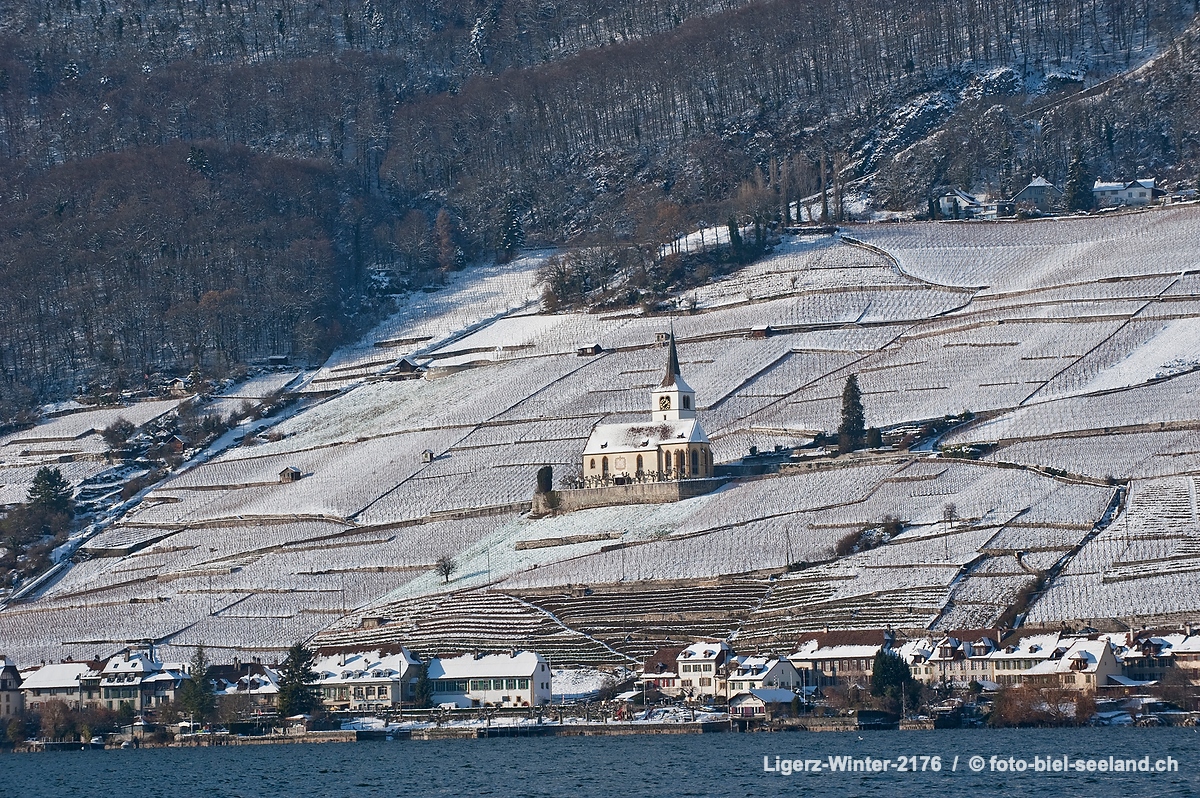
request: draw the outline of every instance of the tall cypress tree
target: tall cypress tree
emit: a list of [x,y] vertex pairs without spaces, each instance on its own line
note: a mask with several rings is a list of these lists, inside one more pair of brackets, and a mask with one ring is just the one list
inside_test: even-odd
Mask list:
[[414,695],[415,703],[418,708],[426,708],[432,706],[433,690],[433,684],[429,677],[429,673],[428,661],[421,662],[415,686]]
[[861,393],[856,375],[852,374],[846,381],[842,396],[842,402],[841,421],[838,428],[838,447],[839,453],[847,453],[863,447],[865,439],[865,415],[861,399]]
[[1093,178],[1089,167],[1080,149],[1075,149],[1069,166],[1067,179],[1064,189],[1064,201],[1068,210],[1074,211],[1089,210],[1093,207],[1094,197],[1092,190],[1093,186]]
[[507,208],[504,226],[499,249],[499,259],[504,262],[510,261],[525,244],[525,236],[521,216],[521,211],[516,201],[510,199]]

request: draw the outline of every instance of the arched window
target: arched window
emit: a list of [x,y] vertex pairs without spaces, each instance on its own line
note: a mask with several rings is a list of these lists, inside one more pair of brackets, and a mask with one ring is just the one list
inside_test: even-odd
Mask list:
[[681,450],[675,452],[675,469],[677,473],[677,476],[682,476],[684,469],[684,452]]
[[639,454],[636,460],[636,470],[639,474],[643,472],[644,468],[644,464],[643,455]]
[[607,476],[609,472],[609,461],[606,455],[605,457],[602,458],[602,472],[603,476]]
[[590,461],[589,469],[593,471],[595,470],[596,466],[596,462],[595,458],[591,458]]
[[693,477],[699,473],[699,451],[695,450],[692,450],[691,455],[691,469]]

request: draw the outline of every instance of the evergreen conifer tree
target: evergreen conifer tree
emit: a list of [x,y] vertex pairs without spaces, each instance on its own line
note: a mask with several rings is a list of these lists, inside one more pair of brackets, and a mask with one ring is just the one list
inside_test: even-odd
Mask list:
[[908,664],[897,655],[889,651],[882,650],[877,653],[873,663],[872,671],[871,694],[880,697],[899,699],[908,685],[913,680]]
[[737,221],[731,216],[727,223],[730,247],[735,259],[740,259],[742,255],[743,243]]
[[846,382],[842,396],[841,422],[838,428],[838,449],[840,453],[847,453],[862,448],[865,441],[865,415],[861,399],[861,393],[856,375],[851,375]]
[[312,666],[315,658],[314,654],[301,643],[297,642],[290,648],[286,658],[280,667],[279,692],[277,697],[279,715],[286,718],[294,715],[310,713],[319,706],[319,698],[314,687],[318,677]]
[[42,467],[36,472],[29,491],[27,502],[37,509],[69,516],[73,515],[73,489],[58,468]]
[[505,225],[502,234],[499,255],[502,261],[511,260],[525,243],[525,239],[520,210],[515,201],[510,200],[507,208]]
[[204,722],[211,716],[215,708],[215,701],[213,687],[209,679],[209,666],[202,646],[197,646],[191,660],[190,677],[181,687],[180,702],[185,713],[196,721]]
[[1093,186],[1093,178],[1089,167],[1080,149],[1075,149],[1068,170],[1068,174],[1064,192],[1064,201],[1068,210],[1075,211],[1090,210],[1093,206],[1094,198],[1092,190]]
[[415,685],[414,696],[415,703],[418,708],[427,708],[432,706],[433,686],[428,674],[428,662],[422,662]]

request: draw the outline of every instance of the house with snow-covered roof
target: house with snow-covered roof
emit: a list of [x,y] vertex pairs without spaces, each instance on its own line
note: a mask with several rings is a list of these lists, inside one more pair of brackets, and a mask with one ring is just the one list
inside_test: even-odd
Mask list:
[[727,690],[729,695],[766,688],[781,688],[786,690],[801,689],[803,685],[803,679],[791,661],[785,658],[771,658],[759,656],[735,656],[729,662],[727,681]]
[[427,676],[432,688],[434,706],[453,704],[460,708],[487,706],[536,706],[551,703],[552,675],[547,661],[534,651],[513,651],[506,654],[471,654],[450,658],[435,657],[429,660]]
[[313,667],[318,676],[316,686],[326,707],[333,709],[365,710],[390,708],[412,702],[415,698],[414,685],[421,666],[420,660],[406,648],[402,647],[399,651],[391,654],[383,654],[378,651],[333,654],[317,659]]
[[99,683],[102,705],[109,709],[120,709],[123,704],[138,712],[171,703],[175,700],[184,682],[190,678],[188,665],[181,663],[165,663],[157,660],[151,651],[128,649],[122,655],[110,658],[101,671]]
[[1063,192],[1048,180],[1040,176],[1034,176],[1028,185],[1012,197],[1013,204],[1017,206],[1025,205],[1034,207],[1043,212],[1049,211],[1060,205],[1063,197]]
[[958,189],[954,189],[938,197],[938,210],[942,217],[950,219],[968,219],[973,218],[982,211],[982,205],[979,198]]
[[721,694],[721,675],[723,667],[733,654],[731,647],[724,641],[716,642],[698,642],[688,646],[681,651],[676,659],[679,678],[679,695],[694,698],[711,698]]
[[1174,660],[1175,667],[1181,670],[1186,674],[1193,684],[1200,684],[1200,634],[1193,633],[1192,629],[1188,626],[1183,633],[1166,635],[1163,636],[1165,643],[1169,647]]
[[1092,190],[1094,200],[1096,207],[1135,206],[1151,204],[1167,193],[1158,186],[1155,178],[1140,178],[1129,182],[1115,182],[1096,180]]
[[887,631],[836,631],[811,634],[801,638],[797,651],[787,657],[811,686],[818,687],[840,685],[855,685],[866,687],[870,685],[875,658],[881,651],[890,650],[894,640],[892,633]]
[[232,665],[210,666],[208,673],[209,679],[213,685],[214,695],[220,698],[238,697],[248,699],[251,704],[261,707],[274,706],[277,700],[279,689],[279,673],[273,669],[260,663],[236,663]]
[[775,718],[790,716],[793,703],[799,696],[795,691],[779,688],[756,688],[738,693],[729,698],[728,708],[729,714],[736,717],[758,717],[769,720]]
[[961,687],[976,683],[988,688],[996,687],[991,654],[999,648],[998,630],[955,631],[938,639],[920,663],[909,663],[914,678],[925,683]]
[[1050,659],[1061,656],[1068,646],[1064,645],[1061,635],[1058,631],[1033,635],[1027,635],[1015,640],[1006,641],[1005,645],[992,652],[989,656],[994,681],[1000,686],[1015,686],[1021,684],[1025,673],[1031,669]]
[[1111,640],[1099,638],[1073,638],[1064,651],[1061,645],[1057,650],[1057,655],[1053,655],[1026,671],[1022,682],[1037,687],[1046,686],[1090,692],[1115,682],[1109,677],[1122,677],[1122,669]]
[[89,678],[97,676],[97,668],[103,667],[100,663],[67,661],[59,663],[49,663],[22,673],[19,689],[22,695],[24,707],[31,711],[36,711],[52,700],[62,701],[71,709],[80,709],[94,699],[99,691],[89,689]]
[[584,447],[582,472],[586,482],[591,485],[650,480],[705,478],[714,474],[711,444],[697,417],[694,392],[681,375],[675,339],[672,331],[667,338],[667,360],[663,377],[650,391],[651,415],[648,422],[596,425]]

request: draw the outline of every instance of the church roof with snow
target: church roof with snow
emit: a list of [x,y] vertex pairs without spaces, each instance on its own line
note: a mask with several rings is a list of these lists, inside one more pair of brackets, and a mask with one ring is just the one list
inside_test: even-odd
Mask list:
[[619,452],[655,451],[658,446],[666,444],[709,443],[708,439],[696,418],[679,420],[598,425],[589,438],[584,451],[585,456],[608,454]]

